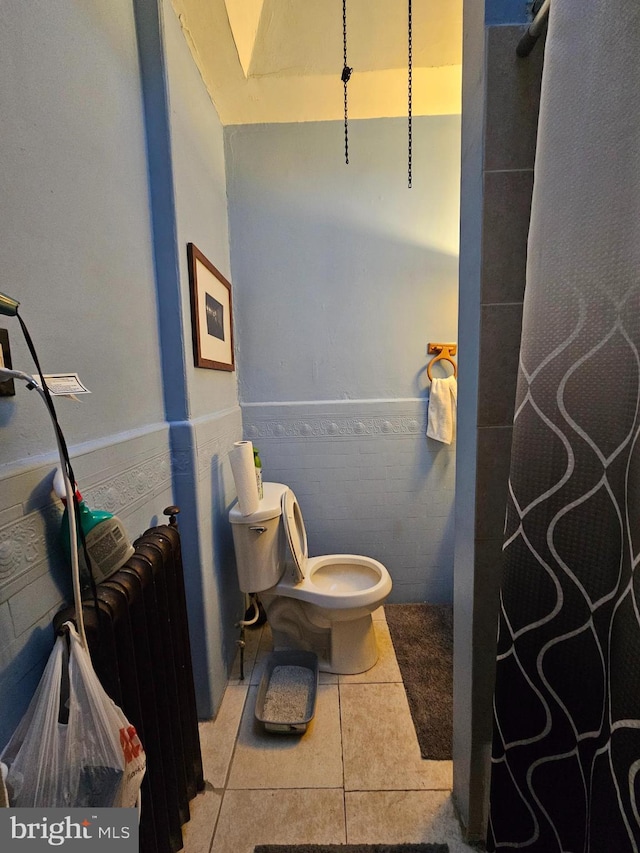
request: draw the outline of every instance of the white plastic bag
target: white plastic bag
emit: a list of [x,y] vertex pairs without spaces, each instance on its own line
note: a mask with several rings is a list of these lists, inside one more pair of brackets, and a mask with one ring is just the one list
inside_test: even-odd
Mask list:
[[[90,658],[71,623],[65,623],[69,629],[69,653],[64,637],[58,637],[38,687],[25,715],[0,757],[9,769],[6,781],[12,807],[135,807],[146,764],[146,756],[135,731],[120,709],[106,694],[93,669]],[[66,698],[67,673],[68,664],[68,702]]]

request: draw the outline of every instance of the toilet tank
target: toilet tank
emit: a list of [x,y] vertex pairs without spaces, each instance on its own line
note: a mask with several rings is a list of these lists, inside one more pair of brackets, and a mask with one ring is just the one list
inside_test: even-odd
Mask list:
[[239,585],[243,592],[259,592],[270,588],[278,582],[284,570],[285,539],[281,521],[281,505],[282,495],[288,490],[288,486],[278,483],[263,483],[263,497],[260,501],[258,509],[249,515],[242,515],[236,501],[230,510],[229,517],[232,527]]

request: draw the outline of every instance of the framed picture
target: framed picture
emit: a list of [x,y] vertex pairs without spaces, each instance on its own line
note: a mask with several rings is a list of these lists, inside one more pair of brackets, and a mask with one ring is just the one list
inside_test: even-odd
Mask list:
[[231,284],[199,250],[192,242],[187,247],[189,270],[194,361],[196,367],[233,371],[234,367]]

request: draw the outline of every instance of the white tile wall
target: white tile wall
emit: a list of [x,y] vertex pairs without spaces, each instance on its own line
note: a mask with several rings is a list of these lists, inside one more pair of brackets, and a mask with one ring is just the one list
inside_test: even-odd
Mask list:
[[311,555],[346,552],[370,555],[386,565],[395,584],[389,601],[447,603],[453,600],[453,508],[455,469],[455,445],[446,446],[426,438],[426,400],[358,401],[243,406],[244,433],[260,449],[264,480],[287,483],[296,494],[303,512]]

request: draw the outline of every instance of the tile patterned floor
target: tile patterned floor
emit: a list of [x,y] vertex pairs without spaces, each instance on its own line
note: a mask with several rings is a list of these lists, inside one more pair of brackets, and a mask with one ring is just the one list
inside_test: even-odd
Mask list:
[[253,853],[255,844],[447,842],[451,853],[466,853],[474,850],[463,842],[451,801],[452,763],[422,760],[384,612],[382,607],[373,615],[381,657],[371,670],[355,677],[321,674],[315,715],[303,737],[266,734],[254,719],[255,697],[271,642],[269,627],[247,632],[244,681],[239,680],[239,663],[235,667],[216,720],[200,724],[206,787],[191,803],[191,820],[184,826],[184,853]]

